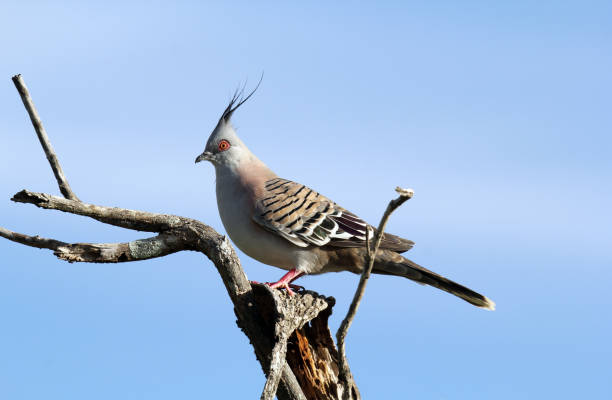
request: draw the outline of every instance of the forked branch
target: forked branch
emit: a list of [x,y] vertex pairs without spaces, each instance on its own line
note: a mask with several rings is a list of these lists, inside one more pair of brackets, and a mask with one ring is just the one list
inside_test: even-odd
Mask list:
[[268,377],[261,398],[272,399],[275,395],[281,400],[361,398],[350,372],[345,352],[345,338],[363,295],[382,236],[383,230],[391,212],[412,196],[412,190],[399,191],[400,197],[389,204],[374,238],[374,250],[368,253],[367,267],[362,274],[358,288],[348,313],[337,334],[340,355],[335,347],[327,323],[335,301],[312,292],[303,292],[291,296],[261,285],[251,285],[244,272],[234,249],[226,238],[204,223],[190,218],[82,203],[71,189],[64,174],[22,77],[16,74],[13,81],[30,116],[36,132],[64,198],[47,194],[22,190],[12,197],[15,202],[31,204],[44,209],[60,211],[92,218],[103,223],[138,231],[155,232],[157,236],[121,243],[68,243],[54,239],[26,235],[0,227],[0,237],[29,246],[52,250],[58,258],[71,262],[113,263],[150,259],[185,250],[199,251],[211,260],[219,272],[235,310],[237,323],[249,338],[264,372]]
[[[311,365],[312,361],[304,358],[292,350],[292,370],[285,357],[289,338],[298,334],[307,356],[315,354],[335,354],[335,348],[328,329],[320,328],[325,326],[335,300],[319,296],[311,292],[301,293],[291,298],[285,294],[256,284],[254,291],[244,272],[235,251],[227,239],[202,222],[184,217],[82,203],[70,188],[22,77],[18,74],[13,80],[29,115],[64,198],[47,194],[23,190],[14,195],[12,201],[31,204],[44,209],[55,210],[89,217],[104,223],[128,229],[157,233],[156,236],[123,243],[67,243],[59,240],[26,235],[0,227],[0,237],[29,246],[52,250],[58,258],[71,262],[113,263],[133,261],[159,257],[183,250],[192,250],[202,252],[214,263],[233,302],[238,324],[249,338],[264,371],[269,378],[262,396],[267,399],[276,396],[281,400],[307,400],[304,391],[311,393],[325,393],[325,398],[338,399],[337,391],[327,389],[335,387],[333,382],[312,382],[300,374],[304,373],[303,365]],[[325,350],[319,351],[314,348],[323,344]],[[311,322],[318,329],[306,329]],[[323,361],[329,363],[335,362],[333,357]]]
[[[42,147],[52,169],[61,192],[65,198],[23,190],[13,196],[12,201],[32,204],[45,209],[52,209],[89,217],[110,225],[141,231],[156,232],[157,236],[124,243],[96,244],[86,243],[68,243],[57,240],[22,234],[0,227],[0,236],[15,242],[34,247],[53,250],[55,255],[61,259],[71,262],[124,262],[159,257],[182,250],[195,250],[203,253],[212,260],[220,274],[230,297],[235,306],[235,311],[241,326],[250,339],[265,372],[269,369],[269,358],[273,345],[270,339],[261,335],[261,318],[257,300],[253,297],[252,288],[240,264],[238,257],[226,238],[201,222],[192,219],[170,215],[149,213],[140,211],[94,205],[81,202],[72,190],[65,176],[21,75],[15,75],[13,80],[31,120]],[[293,372],[283,358],[280,378],[281,384],[278,393],[278,399],[305,400],[306,398]]]

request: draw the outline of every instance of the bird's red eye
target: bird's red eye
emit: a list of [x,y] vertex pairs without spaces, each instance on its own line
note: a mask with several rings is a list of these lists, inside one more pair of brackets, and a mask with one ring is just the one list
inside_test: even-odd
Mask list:
[[230,143],[226,140],[224,139],[219,142],[218,147],[219,151],[225,151],[229,149],[230,147]]

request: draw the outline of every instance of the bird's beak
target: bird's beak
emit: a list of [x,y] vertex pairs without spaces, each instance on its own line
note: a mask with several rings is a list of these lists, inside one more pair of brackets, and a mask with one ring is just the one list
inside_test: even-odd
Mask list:
[[204,160],[208,161],[212,161],[214,157],[213,153],[206,151],[201,154],[195,159],[195,163],[197,163]]

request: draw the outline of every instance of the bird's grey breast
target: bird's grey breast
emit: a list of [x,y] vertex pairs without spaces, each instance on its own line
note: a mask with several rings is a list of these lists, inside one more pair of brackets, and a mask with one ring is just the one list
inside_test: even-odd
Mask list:
[[240,187],[240,183],[238,179],[232,176],[227,176],[230,174],[217,173],[216,188],[217,205],[222,222],[227,232],[234,242],[238,241],[235,239],[242,238],[247,233],[251,212],[252,207],[250,203],[248,193]]
[[219,213],[225,229],[231,239],[238,248],[251,257],[263,263],[286,269],[294,268],[295,260],[295,255],[291,253],[291,248],[286,241],[264,230],[253,222],[254,201],[251,191],[243,186],[241,181],[237,176],[217,171],[216,194]]

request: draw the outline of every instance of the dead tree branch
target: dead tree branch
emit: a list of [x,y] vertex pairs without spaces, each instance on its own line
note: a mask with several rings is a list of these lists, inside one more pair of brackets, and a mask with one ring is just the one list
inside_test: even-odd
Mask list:
[[184,250],[184,243],[171,234],[161,234],[154,237],[122,243],[102,243],[98,244],[86,243],[76,243],[72,244],[52,239],[30,236],[8,230],[0,226],[0,237],[32,247],[54,250],[54,255],[60,259],[70,262],[111,263],[138,261],[160,257]]
[[52,250],[55,256],[69,262],[114,263],[151,259],[186,250],[201,252],[211,260],[219,272],[234,307],[238,325],[249,338],[267,379],[261,396],[263,400],[273,399],[275,395],[281,400],[323,399],[321,400],[360,399],[360,395],[349,368],[345,348],[346,335],[360,304],[387,221],[391,213],[414,194],[411,190],[396,189],[401,196],[390,202],[375,233],[373,250],[368,237],[366,265],[347,315],[336,334],[339,353],[334,344],[327,324],[336,300],[307,291],[291,296],[263,285],[251,285],[233,248],[227,238],[200,221],[175,215],[161,214],[83,203],[71,190],[21,75],[15,75],[13,80],[29,115],[64,198],[47,194],[22,190],[12,197],[12,201],[34,205],[40,208],[84,216],[106,224],[133,230],[158,233],[154,236],[123,243],[68,243],[54,239],[26,235],[0,227],[0,237],[32,247]]
[[79,200],[72,191],[64,174],[58,159],[48,137],[45,129],[40,118],[21,75],[19,74],[12,77],[12,80],[21,97],[23,103],[29,115],[39,140],[52,169],[59,186],[61,192],[66,198],[74,200]]
[[345,342],[346,336],[358,309],[364,294],[367,282],[370,277],[376,255],[380,245],[387,222],[392,212],[413,196],[414,191],[410,189],[404,189],[397,187],[396,190],[400,195],[397,199],[391,200],[386,209],[382,217],[379,225],[374,235],[374,248],[370,249],[370,229],[366,233],[366,244],[367,248],[366,257],[366,266],[360,277],[359,283],[346,316],[343,320],[336,334],[336,338],[339,352],[339,377],[344,386],[347,390],[344,392],[343,399],[356,399],[361,398],[351,373],[346,355],[346,349]]
[[60,197],[42,193],[31,192],[27,190],[22,190],[14,195],[11,200],[15,202],[31,204],[44,209],[56,210],[78,215],[89,217],[104,223],[128,229],[150,232],[161,232],[166,231],[183,226],[188,223],[197,221],[187,218],[165,214],[159,214],[113,207],[107,207],[84,203],[78,200],[65,199]]
[[262,399],[271,399],[276,394],[279,400],[338,399],[346,392],[338,375],[339,356],[328,328],[328,320],[336,300],[324,297],[312,292],[300,292],[294,296],[260,285],[251,285],[244,272],[235,251],[226,238],[204,223],[190,218],[82,203],[71,190],[21,76],[17,75],[13,79],[33,124],[64,198],[23,190],[12,196],[15,202],[32,204],[44,209],[60,211],[92,218],[103,223],[133,230],[158,233],[154,236],[123,243],[72,243],[22,234],[0,227],[0,236],[12,241],[33,247],[52,250],[57,257],[68,262],[114,263],[150,259],[185,250],[201,252],[212,261],[220,275],[234,307],[238,325],[250,339],[256,356],[268,378],[262,394]]

